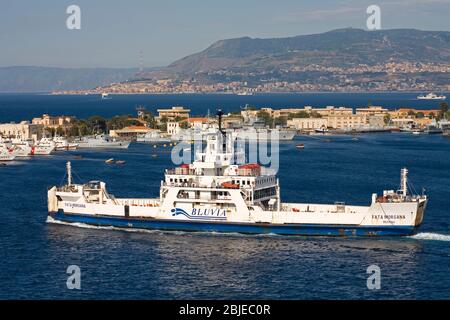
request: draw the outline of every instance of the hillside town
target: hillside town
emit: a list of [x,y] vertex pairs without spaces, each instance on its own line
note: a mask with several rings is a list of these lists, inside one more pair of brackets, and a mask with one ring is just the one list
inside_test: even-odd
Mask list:
[[[146,78],[145,74],[137,74],[133,79],[118,83],[113,83],[108,86],[101,86],[88,90],[53,91],[54,94],[93,94],[112,93],[116,94],[183,93],[228,93],[233,94],[254,93],[291,92],[310,92],[325,91],[329,92],[418,91],[450,91],[448,76],[450,72],[450,65],[434,63],[388,62],[384,64],[371,65],[361,64],[350,67],[339,67],[314,64],[306,65],[294,65],[274,71],[266,72],[231,70],[216,70],[205,73],[199,73],[192,77],[169,76],[161,78]],[[435,81],[430,80],[432,75]]]

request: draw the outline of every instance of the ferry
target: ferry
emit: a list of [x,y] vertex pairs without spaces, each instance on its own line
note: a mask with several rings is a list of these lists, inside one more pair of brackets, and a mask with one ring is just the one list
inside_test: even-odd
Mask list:
[[417,195],[409,191],[408,172],[407,168],[401,169],[401,182],[399,190],[386,190],[380,195],[373,193],[369,204],[365,206],[348,205],[343,202],[335,202],[331,204],[301,203],[285,203],[281,201],[280,185],[275,172],[258,164],[245,163],[245,150],[235,147],[235,135],[222,130],[219,117],[219,128],[211,128],[206,136],[206,147],[197,151],[193,162],[167,170],[161,183],[159,196],[154,198],[120,198],[109,193],[104,182],[95,180],[82,184],[77,184],[72,181],[72,170],[71,163],[67,162],[67,183],[62,186],[52,186],[48,191],[48,222],[52,223],[85,224],[104,227],[112,227],[128,229],[152,229],[174,231],[228,232],[251,234],[267,234],[313,236],[404,236],[414,234],[422,223],[428,199],[426,195]]
[[420,100],[445,100],[446,98],[446,96],[442,95],[437,95],[431,92],[426,95],[421,95],[417,96],[417,99]]

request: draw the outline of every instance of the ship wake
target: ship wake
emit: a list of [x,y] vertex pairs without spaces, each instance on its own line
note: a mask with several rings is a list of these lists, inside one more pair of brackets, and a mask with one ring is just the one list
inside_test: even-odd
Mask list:
[[425,240],[446,241],[450,241],[450,235],[434,233],[419,233],[410,237],[414,239]]

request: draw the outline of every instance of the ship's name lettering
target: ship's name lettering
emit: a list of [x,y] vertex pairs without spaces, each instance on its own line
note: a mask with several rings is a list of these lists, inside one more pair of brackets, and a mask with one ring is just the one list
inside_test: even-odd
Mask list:
[[66,208],[67,207],[74,208],[84,208],[86,207],[85,204],[68,203],[65,203]]
[[212,209],[201,209],[193,208],[191,214],[191,216],[210,216],[225,217],[226,215],[225,209],[218,209],[220,208]]
[[394,215],[372,215],[372,219],[406,219],[405,215],[398,215],[392,214]]

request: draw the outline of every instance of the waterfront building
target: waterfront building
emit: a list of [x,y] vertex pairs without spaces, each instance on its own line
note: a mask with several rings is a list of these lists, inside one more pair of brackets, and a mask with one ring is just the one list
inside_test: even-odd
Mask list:
[[144,135],[147,133],[156,130],[143,126],[129,126],[121,129],[111,130],[110,129],[109,135],[112,137],[119,137],[126,140],[136,140],[139,135]]
[[25,140],[31,139],[37,141],[41,139],[43,135],[43,130],[44,126],[41,124],[33,124],[28,121],[23,121],[19,123],[12,123],[0,124],[0,135],[3,137],[8,138],[27,139]]
[[383,116],[387,114],[389,110],[381,106],[368,106],[370,107],[362,108],[356,108],[356,114],[364,114],[368,116]]
[[200,129],[207,128],[210,122],[210,121],[208,118],[204,117],[192,117],[194,118],[189,118],[184,120],[182,120],[187,122],[189,127],[192,128],[196,128]]
[[288,126],[297,130],[306,131],[310,131],[318,129],[324,129],[328,127],[328,122],[327,118],[294,118],[287,121],[287,126]]
[[169,109],[159,109],[157,110],[158,114],[157,120],[159,121],[163,118],[167,118],[169,121],[173,121],[177,119],[178,118],[189,118],[190,109],[185,109],[184,107],[180,106],[175,106]]
[[434,117],[438,115],[440,111],[440,110],[435,109],[423,110],[408,108],[401,108],[393,111],[389,111],[389,115],[393,118],[400,118],[413,117],[418,114],[420,114],[420,113],[424,115],[424,117]]
[[382,127],[386,125],[385,120],[385,114],[375,114],[373,115],[368,115],[367,118],[367,124],[372,127]]
[[327,116],[328,127],[335,129],[347,129],[351,128],[353,129],[365,126],[368,124],[368,119],[367,115],[363,114],[343,113],[332,113]]
[[167,122],[167,133],[170,135],[174,134],[178,134],[179,133],[181,129],[180,124],[179,122]]
[[42,125],[46,128],[53,128],[55,129],[59,127],[70,127],[76,119],[74,116],[63,116],[65,115],[57,116],[52,116],[47,114],[43,114],[42,117],[37,117],[32,119],[32,124],[35,124]]
[[243,126],[244,122],[242,117],[236,116],[226,116],[228,117],[224,117],[222,121],[223,125],[224,128],[228,128],[232,129],[235,128],[239,128]]

